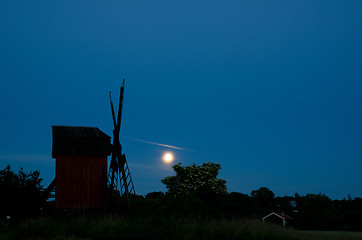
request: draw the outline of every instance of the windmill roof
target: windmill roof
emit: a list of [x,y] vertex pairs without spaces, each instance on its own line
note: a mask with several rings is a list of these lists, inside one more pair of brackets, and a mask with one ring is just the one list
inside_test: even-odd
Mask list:
[[96,127],[85,127],[63,126],[52,126],[53,138],[53,144],[52,155],[54,159],[57,154],[84,155],[103,155],[108,156],[111,152],[111,148],[110,137]]
[[61,137],[82,138],[109,138],[111,137],[101,131],[96,127],[92,127],[66,126],[52,126],[53,133],[53,137]]

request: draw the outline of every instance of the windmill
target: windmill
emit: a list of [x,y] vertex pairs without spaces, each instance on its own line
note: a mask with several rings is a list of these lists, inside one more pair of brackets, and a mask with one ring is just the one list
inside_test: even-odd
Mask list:
[[112,191],[113,190],[117,190],[118,182],[119,180],[120,190],[120,194],[125,197],[129,203],[129,194],[135,194],[135,191],[129,168],[126,159],[125,154],[122,154],[122,146],[119,139],[122,113],[123,104],[124,88],[124,84],[125,80],[123,78],[123,81],[120,92],[119,106],[117,120],[116,118],[110,91],[110,102],[111,108],[114,127],[113,134],[113,142],[111,152],[111,161],[109,169],[108,178],[108,183]]

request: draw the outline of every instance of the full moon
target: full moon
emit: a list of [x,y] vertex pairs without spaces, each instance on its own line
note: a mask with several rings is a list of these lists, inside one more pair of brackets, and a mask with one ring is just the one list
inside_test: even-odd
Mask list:
[[171,152],[167,152],[163,155],[162,159],[164,163],[169,164],[173,162],[174,158],[173,154]]

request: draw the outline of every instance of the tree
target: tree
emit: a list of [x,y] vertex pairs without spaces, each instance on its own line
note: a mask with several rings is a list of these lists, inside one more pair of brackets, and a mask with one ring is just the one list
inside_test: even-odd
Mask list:
[[320,194],[308,194],[300,198],[300,202],[298,218],[297,220],[301,227],[309,229],[323,229],[325,230],[331,228],[333,225],[333,219],[336,219],[335,215],[336,211],[334,208],[333,202],[328,196],[318,193]]
[[40,177],[39,171],[34,171],[29,173],[25,173],[22,168],[18,171],[17,175],[11,168],[9,164],[4,170],[0,170],[0,210],[1,218],[7,216],[11,216],[11,218],[18,218],[27,215],[31,214],[40,209],[40,205],[42,200],[41,191],[42,186],[41,185],[42,180]]
[[274,194],[269,188],[264,187],[260,187],[260,188],[251,192],[251,196],[255,199],[258,200],[269,201],[273,200],[275,195]]
[[164,193],[159,191],[157,192],[151,192],[146,194],[145,198],[148,200],[154,200],[163,199],[164,197]]
[[254,200],[255,205],[256,203],[255,210],[256,214],[260,214],[263,215],[268,213],[271,211],[273,211],[275,203],[274,194],[269,188],[264,187],[260,187],[260,188],[251,192],[251,195]]
[[253,204],[252,199],[249,195],[237,192],[232,192],[228,194],[227,195],[222,203],[222,207],[224,211],[225,216],[228,217],[236,217],[240,218],[251,217],[251,216],[253,212]]
[[204,163],[200,166],[193,164],[190,166],[181,166],[181,163],[174,165],[173,168],[176,174],[175,176],[168,176],[160,181],[165,185],[167,189],[167,193],[174,196],[195,196],[202,199],[206,199],[208,197],[220,194],[227,194],[226,182],[225,180],[217,178],[219,170],[222,168],[220,164],[208,162],[209,163]]

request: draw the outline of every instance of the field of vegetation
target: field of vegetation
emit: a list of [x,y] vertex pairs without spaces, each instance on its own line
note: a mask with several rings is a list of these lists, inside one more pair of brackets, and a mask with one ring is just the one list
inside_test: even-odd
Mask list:
[[334,238],[339,239],[362,239],[362,232],[341,231],[340,231],[301,231],[301,233],[306,234],[312,235],[316,237],[317,238],[321,236],[326,237],[328,237],[334,239]]
[[173,217],[167,218],[163,217],[131,218],[112,216],[95,218],[83,217],[76,217],[72,219],[52,218],[51,217],[34,220],[28,220],[20,224],[14,229],[3,229],[0,234],[0,238],[5,240],[26,239],[52,239],[56,240],[65,239],[94,239],[98,240],[133,239],[191,239],[207,239],[211,240],[216,239],[220,239],[273,240],[304,240],[308,239],[321,240],[348,240],[361,239],[361,233],[333,232],[310,232],[298,231],[280,226],[269,224],[265,224],[258,220],[243,220],[239,219],[229,220],[197,219],[178,219]]
[[[9,166],[0,172],[0,240],[31,239],[96,239],[100,240],[113,239],[160,239],[204,239],[287,240],[344,240],[362,239],[362,198],[333,200],[322,194],[313,194],[278,197],[268,188],[262,187],[254,191],[250,195],[234,192],[228,193],[226,189],[226,181],[217,178],[218,172],[220,168],[219,164],[206,163],[201,166],[192,165],[184,168],[179,164],[174,166],[176,176],[167,177],[162,180],[168,190],[166,193],[160,192],[152,192],[144,196],[130,195],[130,206],[126,198],[120,196],[118,191],[108,191],[107,208],[96,211],[84,208],[66,209],[56,209],[53,202],[48,202],[44,205],[44,197],[41,191],[39,172],[25,173],[21,170],[16,174]],[[261,218],[272,212],[283,212],[288,214],[292,219],[287,227],[262,222]]]

